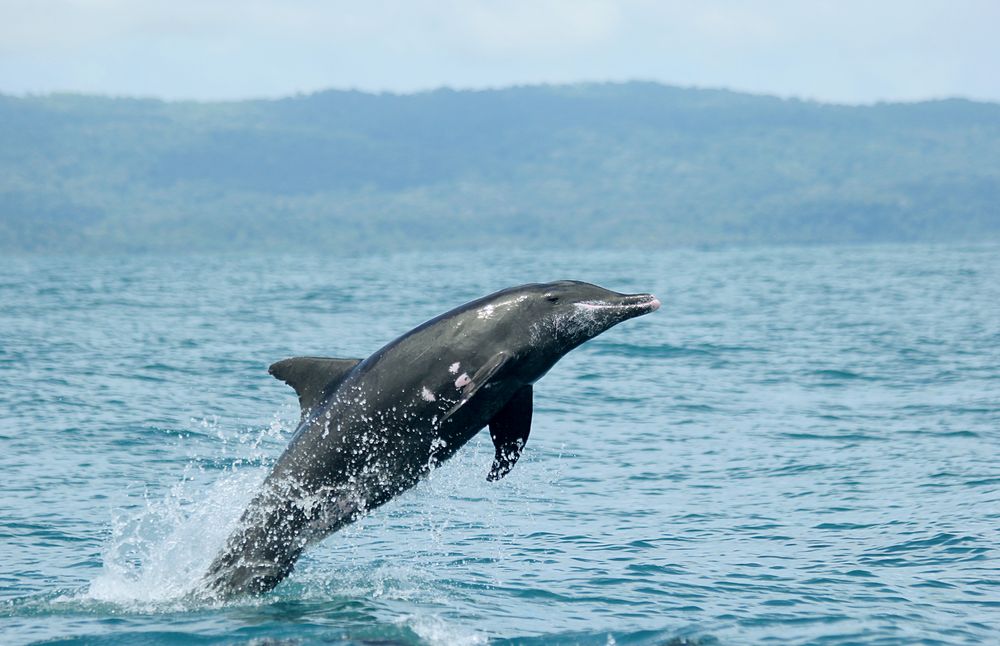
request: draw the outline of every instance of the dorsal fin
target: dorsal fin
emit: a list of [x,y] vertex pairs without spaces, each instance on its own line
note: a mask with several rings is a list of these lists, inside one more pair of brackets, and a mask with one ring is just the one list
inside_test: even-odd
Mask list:
[[321,400],[328,387],[341,381],[361,360],[357,359],[326,358],[322,357],[292,357],[276,362],[269,367],[269,373],[292,387],[298,396],[303,416]]

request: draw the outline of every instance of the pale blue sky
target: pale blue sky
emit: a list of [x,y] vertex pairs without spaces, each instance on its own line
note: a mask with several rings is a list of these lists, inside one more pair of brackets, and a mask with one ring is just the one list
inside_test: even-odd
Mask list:
[[961,96],[1000,102],[1000,0],[776,0],[768,1],[534,0],[530,1],[436,0],[344,2],[331,0],[0,0],[0,92],[18,94],[64,91],[173,98],[228,99],[281,96],[330,88],[351,88],[405,92],[444,86],[474,88],[528,83],[642,79],[686,86],[714,87],[848,103]]

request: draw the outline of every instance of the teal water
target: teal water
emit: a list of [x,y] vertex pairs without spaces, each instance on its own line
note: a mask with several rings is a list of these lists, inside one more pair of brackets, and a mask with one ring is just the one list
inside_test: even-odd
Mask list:
[[[19,643],[476,644],[990,644],[1000,632],[1000,246],[890,246],[882,247],[536,254],[424,254],[346,259],[316,256],[13,257],[0,266],[0,642]],[[488,436],[475,439],[426,482],[313,549],[288,581],[262,599],[210,605],[185,598],[288,438],[298,416],[292,391],[266,374],[269,362],[290,355],[363,356],[419,323],[469,299],[519,282],[579,278],[625,292],[653,291],[664,301],[661,311],[623,324],[570,354],[536,385],[534,429],[522,460],[499,484],[484,480],[493,454]]]

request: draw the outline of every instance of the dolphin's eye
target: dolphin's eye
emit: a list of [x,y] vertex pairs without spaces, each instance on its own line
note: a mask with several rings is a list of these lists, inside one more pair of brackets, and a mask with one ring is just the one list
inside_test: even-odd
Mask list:
[[558,295],[552,294],[546,294],[545,297],[546,300],[552,303],[556,303],[560,300]]

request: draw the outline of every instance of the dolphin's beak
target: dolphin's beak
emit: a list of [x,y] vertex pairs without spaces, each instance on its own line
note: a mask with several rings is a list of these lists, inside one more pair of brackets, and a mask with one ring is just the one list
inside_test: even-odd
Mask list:
[[603,310],[615,313],[622,320],[650,313],[660,308],[661,304],[660,300],[653,295],[648,294],[617,294],[613,297],[605,299],[580,302],[578,306],[586,309],[597,310]]
[[661,305],[661,301],[652,294],[634,294],[630,295],[622,295],[619,306],[630,310],[635,309],[638,315],[650,313],[659,309]]

